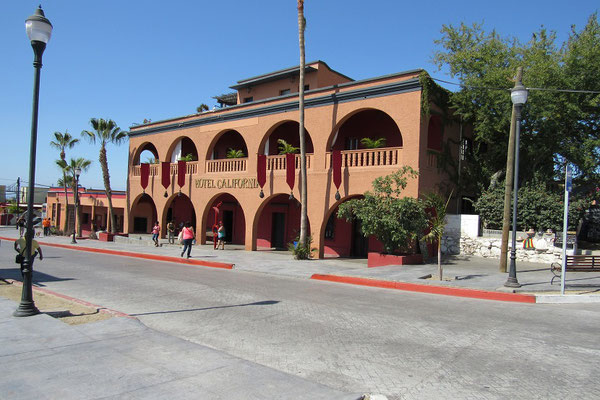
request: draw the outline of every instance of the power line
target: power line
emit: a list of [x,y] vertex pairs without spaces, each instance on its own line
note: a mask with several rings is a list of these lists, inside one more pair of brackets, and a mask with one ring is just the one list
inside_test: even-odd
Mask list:
[[[512,88],[502,88],[482,86],[467,85],[459,83],[452,82],[437,78],[431,77],[433,80],[469,89],[490,90],[510,91]],[[564,89],[542,88],[527,87],[527,90],[534,91],[532,90],[543,91],[570,93],[596,94],[600,94],[600,91],[590,90]]]

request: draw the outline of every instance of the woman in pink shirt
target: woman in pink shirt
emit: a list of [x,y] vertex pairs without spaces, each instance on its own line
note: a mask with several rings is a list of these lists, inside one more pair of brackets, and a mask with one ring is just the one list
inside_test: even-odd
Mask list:
[[193,243],[195,236],[194,230],[189,221],[184,224],[185,225],[182,230],[182,237],[184,246],[182,252],[181,251],[181,256],[182,258],[187,249],[187,258],[189,259]]
[[158,239],[160,232],[160,226],[158,221],[156,221],[154,226],[152,230],[152,239],[154,242],[156,247],[160,246],[159,245]]

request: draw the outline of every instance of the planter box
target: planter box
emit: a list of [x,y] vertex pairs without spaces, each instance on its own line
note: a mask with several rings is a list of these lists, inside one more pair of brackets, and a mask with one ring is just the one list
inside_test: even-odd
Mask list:
[[106,242],[113,241],[114,235],[115,234],[105,232],[102,232],[98,233],[98,240]]
[[368,268],[390,265],[400,265],[423,264],[423,254],[398,255],[394,255],[372,252],[368,252]]

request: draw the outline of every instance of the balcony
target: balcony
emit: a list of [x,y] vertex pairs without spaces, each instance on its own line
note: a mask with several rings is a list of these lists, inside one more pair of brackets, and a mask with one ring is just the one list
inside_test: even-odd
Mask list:
[[[276,155],[274,156],[267,156],[267,170],[277,171],[280,170],[286,170],[286,155]],[[295,154],[295,170],[300,170],[301,158],[300,154]],[[307,169],[311,169],[312,160],[313,154],[306,154],[306,159]]]
[[[186,174],[198,174],[198,161],[192,161],[190,162],[186,162]],[[161,168],[160,164],[151,164],[150,167],[149,176],[159,176]],[[141,165],[133,165],[131,171],[131,175],[134,177],[141,177]],[[170,171],[171,175],[176,175],[178,166],[177,163],[171,163],[170,167]]]
[[231,159],[227,159],[207,160],[205,165],[206,169],[206,173],[212,173],[235,172],[245,172],[247,167],[247,158],[233,158]]
[[[341,151],[342,159],[342,168],[368,167],[389,166],[393,166],[401,164],[401,155],[402,147],[389,147],[385,148],[371,149],[347,150]],[[328,151],[326,161],[326,169],[331,168],[331,153]]]

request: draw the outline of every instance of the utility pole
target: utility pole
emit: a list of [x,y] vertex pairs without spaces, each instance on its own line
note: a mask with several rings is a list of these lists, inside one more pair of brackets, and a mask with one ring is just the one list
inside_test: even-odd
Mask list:
[[[514,171],[513,173],[515,148],[515,132],[517,116],[515,108],[516,107],[513,103],[508,147],[505,180],[505,184],[504,207],[502,233],[499,272],[507,272],[508,246],[508,240],[510,224],[511,206],[511,199]],[[523,70],[521,66],[517,68],[516,82],[521,82]]]
[[20,194],[20,177],[18,177],[17,180],[17,186],[16,197],[17,215],[19,214],[20,208],[19,204],[20,198],[19,200]]

